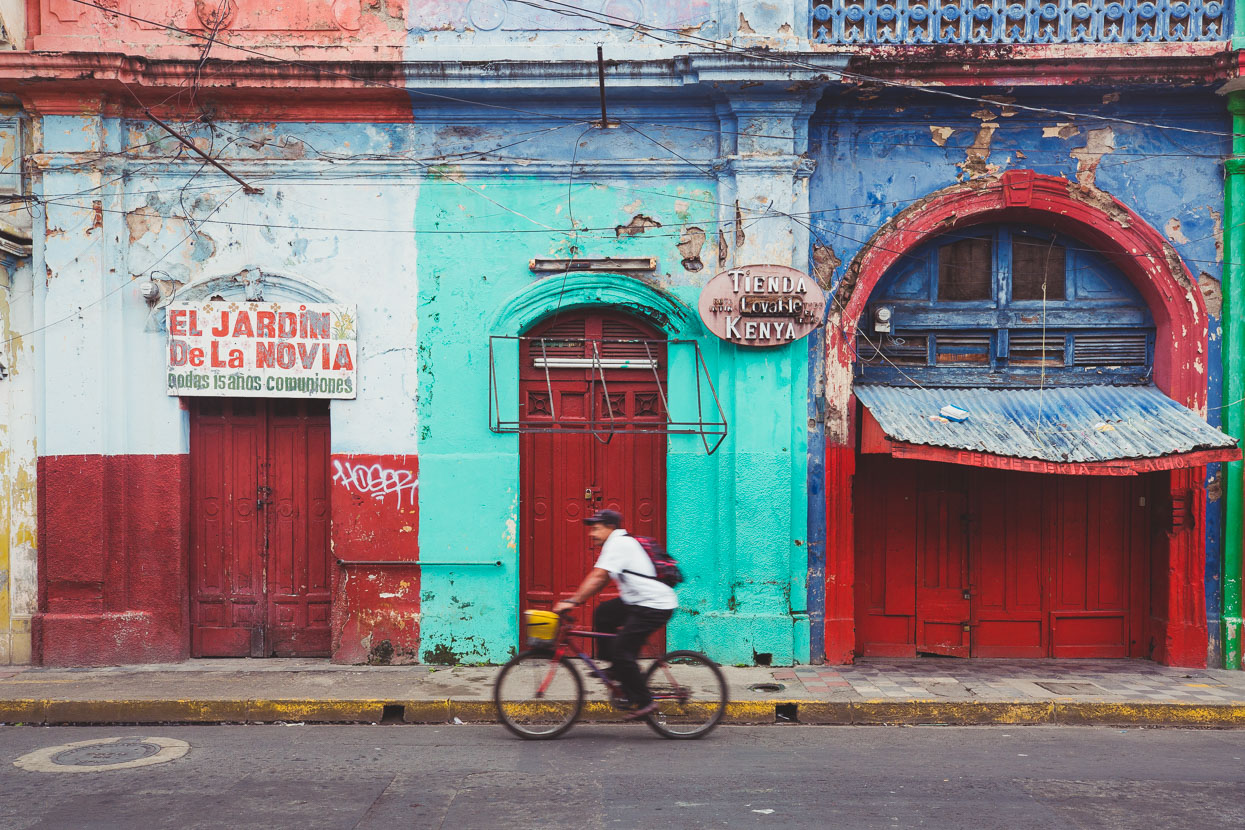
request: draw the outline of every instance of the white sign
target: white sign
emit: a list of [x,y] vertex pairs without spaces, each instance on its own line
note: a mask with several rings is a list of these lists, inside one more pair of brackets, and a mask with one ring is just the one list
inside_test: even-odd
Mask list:
[[194,303],[173,303],[167,308],[168,349],[167,393],[174,396],[276,397],[293,398],[355,398],[357,385],[356,307],[334,304],[258,302],[232,302],[218,300]]

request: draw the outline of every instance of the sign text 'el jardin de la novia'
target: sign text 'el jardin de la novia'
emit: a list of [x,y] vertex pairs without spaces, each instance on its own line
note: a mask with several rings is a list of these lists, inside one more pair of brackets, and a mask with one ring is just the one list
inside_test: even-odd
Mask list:
[[174,303],[167,308],[168,354],[167,390],[169,395],[319,398],[356,398],[357,381],[356,309],[354,305],[264,302],[215,301]]
[[699,301],[700,316],[707,328],[720,338],[743,346],[770,346],[784,344],[804,337],[821,324],[824,316],[825,299],[821,287],[807,275],[791,267],[779,265],[750,265],[731,269],[717,274],[703,287]]

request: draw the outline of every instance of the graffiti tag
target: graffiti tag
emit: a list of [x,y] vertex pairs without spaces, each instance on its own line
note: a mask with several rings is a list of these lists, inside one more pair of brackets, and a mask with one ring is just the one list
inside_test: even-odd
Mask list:
[[334,459],[333,483],[340,485],[383,502],[391,495],[397,496],[397,508],[401,509],[407,501],[412,508],[415,504],[418,479],[412,471],[401,469],[388,469],[378,463],[368,464],[358,464]]

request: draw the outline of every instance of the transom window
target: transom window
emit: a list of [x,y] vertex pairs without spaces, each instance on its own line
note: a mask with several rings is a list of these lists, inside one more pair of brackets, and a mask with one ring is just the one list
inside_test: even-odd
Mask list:
[[1039,228],[992,224],[945,235],[904,256],[877,286],[858,328],[856,377],[890,383],[930,383],[968,385],[1025,385],[1048,378],[1052,383],[1147,383],[1152,363],[1154,324],[1144,301],[1120,271],[1092,247],[1076,239]]

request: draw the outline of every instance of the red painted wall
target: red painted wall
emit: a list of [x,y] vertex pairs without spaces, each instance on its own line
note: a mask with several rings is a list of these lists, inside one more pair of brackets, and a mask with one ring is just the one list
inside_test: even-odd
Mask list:
[[34,662],[44,665],[103,665],[183,660],[188,656],[187,586],[188,582],[188,455],[71,455],[42,457],[39,464],[39,609],[32,622]]
[[418,459],[412,455],[341,454],[332,456],[332,539],[336,568],[332,614],[332,660],[341,663],[409,663],[418,662],[419,628],[418,503]]

